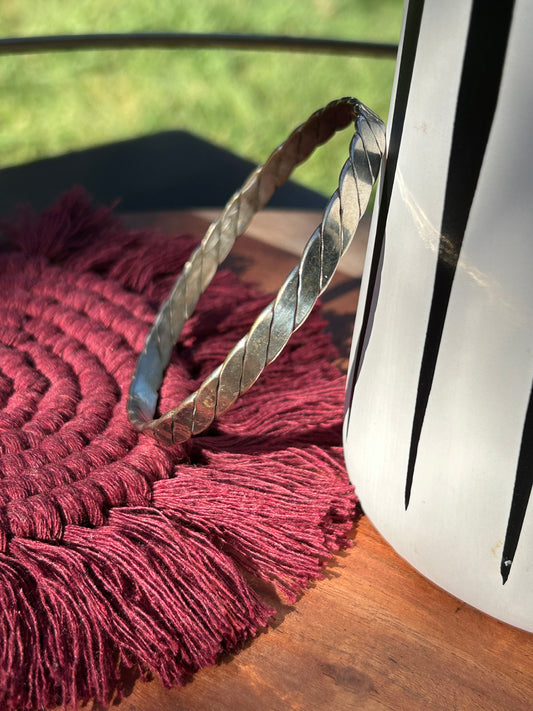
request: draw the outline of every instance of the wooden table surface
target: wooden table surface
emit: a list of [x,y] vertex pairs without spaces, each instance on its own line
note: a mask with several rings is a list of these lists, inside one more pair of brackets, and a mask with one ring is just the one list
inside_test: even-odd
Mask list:
[[[122,711],[244,711],[262,709],[269,711],[344,711],[390,709],[395,711],[468,709],[526,711],[533,710],[533,636],[489,617],[454,598],[426,580],[398,556],[363,515],[352,532],[354,547],[333,559],[324,579],[311,586],[294,606],[284,606],[274,600],[278,612],[273,625],[236,654],[222,658],[217,665],[200,672],[184,687],[165,691],[157,679],[148,683],[136,682],[130,695],[117,707]],[[296,260],[290,252],[300,250],[301,241],[317,223],[316,214],[265,212],[236,245],[230,264],[247,279],[253,279],[266,289],[276,289]],[[335,281],[325,296],[324,310],[341,353],[340,365],[345,367],[356,304],[364,243],[356,246]],[[206,212],[127,216],[129,226],[155,225],[168,233],[193,232],[201,236],[206,225]]]

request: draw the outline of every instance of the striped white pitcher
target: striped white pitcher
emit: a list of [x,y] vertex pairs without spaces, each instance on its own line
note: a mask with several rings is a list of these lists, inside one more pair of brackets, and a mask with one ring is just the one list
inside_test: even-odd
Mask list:
[[533,3],[528,0],[410,0],[406,9],[388,129],[388,149],[374,214],[351,355],[344,436],[347,467],[368,516],[398,552],[427,577],[465,601],[509,623],[533,632],[533,397]]

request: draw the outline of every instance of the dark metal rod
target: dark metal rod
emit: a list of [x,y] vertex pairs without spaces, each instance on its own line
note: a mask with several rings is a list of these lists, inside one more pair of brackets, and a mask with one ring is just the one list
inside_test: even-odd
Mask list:
[[204,33],[165,33],[120,33],[0,38],[0,54],[24,54],[63,51],[151,48],[168,49],[191,48],[218,48],[252,50],[265,50],[307,52],[344,55],[363,55],[371,57],[395,59],[398,45],[394,44],[306,37]]

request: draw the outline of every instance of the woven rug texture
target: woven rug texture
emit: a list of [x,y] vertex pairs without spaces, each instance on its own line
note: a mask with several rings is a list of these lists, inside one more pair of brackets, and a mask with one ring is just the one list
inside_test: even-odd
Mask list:
[[[0,253],[0,708],[5,710],[76,705],[94,698],[105,706],[125,692],[124,670],[146,679],[158,674],[165,686],[184,683],[196,670],[214,663],[222,652],[236,649],[268,624],[274,612],[262,599],[255,581],[270,582],[285,601],[295,601],[309,581],[320,577],[331,552],[348,545],[346,534],[352,525],[356,498],[345,473],[341,445],[344,379],[332,363],[336,355],[317,310],[291,340],[289,346],[245,396],[209,430],[184,444],[166,448],[131,428],[126,417],[127,392],[137,358],[157,310],[196,243],[197,237],[126,231],[108,208],[94,208],[81,189],[75,189],[39,217],[22,211],[14,222],[3,224],[3,236],[12,246]],[[219,364],[269,300],[227,270],[219,272],[185,327],[160,391],[160,412],[177,405]]]

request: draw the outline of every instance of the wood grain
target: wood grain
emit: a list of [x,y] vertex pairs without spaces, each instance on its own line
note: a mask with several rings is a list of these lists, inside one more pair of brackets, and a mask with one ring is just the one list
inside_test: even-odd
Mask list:
[[421,577],[384,542],[365,516],[354,531],[355,547],[337,556],[324,579],[313,585],[292,608],[282,608],[274,625],[233,657],[224,658],[218,665],[200,672],[182,689],[164,690],[157,681],[137,685],[132,695],[120,705],[124,711],[165,709],[187,711],[226,711],[260,709],[275,711],[342,711],[365,710],[488,709],[531,710],[533,694],[531,635],[496,621],[458,601]]

